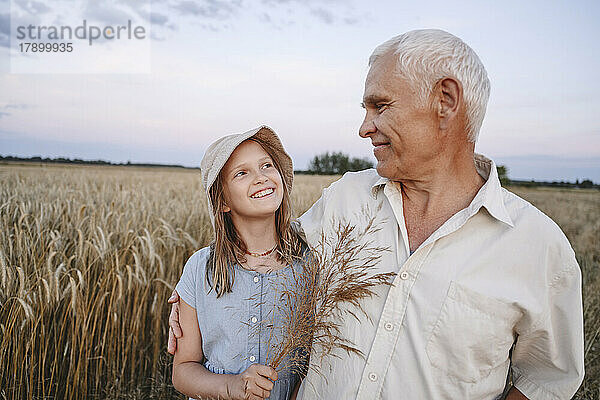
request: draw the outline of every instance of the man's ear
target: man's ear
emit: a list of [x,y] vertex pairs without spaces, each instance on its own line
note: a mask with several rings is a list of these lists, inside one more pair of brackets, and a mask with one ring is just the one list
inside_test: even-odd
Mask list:
[[437,114],[440,125],[440,129],[447,129],[450,122],[456,118],[458,114],[460,105],[462,103],[463,99],[462,87],[459,81],[452,78],[444,78],[437,83],[435,89],[435,98],[437,109]]
[[231,210],[231,209],[225,202],[223,205],[223,212],[230,212]]

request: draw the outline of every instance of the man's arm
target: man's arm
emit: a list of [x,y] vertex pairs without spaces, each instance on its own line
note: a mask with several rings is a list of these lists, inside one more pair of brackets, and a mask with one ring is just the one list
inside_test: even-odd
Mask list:
[[581,272],[574,257],[549,280],[545,298],[540,299],[545,308],[536,320],[523,327],[519,327],[519,335],[512,354],[513,390],[518,389],[527,399],[550,398],[571,399],[583,381],[584,369],[583,312],[581,289]]

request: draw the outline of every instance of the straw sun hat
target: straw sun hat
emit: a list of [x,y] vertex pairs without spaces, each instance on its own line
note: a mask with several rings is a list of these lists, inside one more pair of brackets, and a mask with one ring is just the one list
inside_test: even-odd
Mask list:
[[201,163],[201,171],[202,183],[208,199],[209,214],[211,221],[214,227],[214,218],[210,194],[210,189],[216,180],[220,172],[230,157],[233,152],[241,143],[250,138],[254,138],[270,147],[274,152],[275,162],[279,165],[281,175],[288,185],[288,191],[291,192],[293,179],[293,166],[291,158],[285,150],[279,138],[272,128],[263,125],[259,127],[240,134],[234,134],[223,137],[211,144],[206,151]]

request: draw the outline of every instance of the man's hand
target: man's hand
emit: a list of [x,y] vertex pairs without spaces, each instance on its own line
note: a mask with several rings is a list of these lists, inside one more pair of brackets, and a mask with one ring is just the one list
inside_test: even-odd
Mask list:
[[182,337],[182,331],[179,322],[179,297],[178,293],[174,290],[171,296],[167,302],[172,304],[171,310],[169,318],[169,335],[168,340],[167,349],[170,354],[174,355],[177,349],[177,339]]
[[276,371],[271,367],[259,364],[253,364],[240,374],[232,375],[227,385],[227,390],[228,398],[234,400],[260,400],[268,398],[274,385],[273,381],[277,380],[278,376]]

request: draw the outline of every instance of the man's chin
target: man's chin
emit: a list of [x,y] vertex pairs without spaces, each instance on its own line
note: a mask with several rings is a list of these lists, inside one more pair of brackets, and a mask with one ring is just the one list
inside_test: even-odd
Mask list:
[[384,162],[383,161],[379,161],[376,166],[376,169],[379,176],[392,180],[397,180],[397,171],[396,169],[391,167]]
[[391,173],[391,169],[386,167],[385,163],[381,161],[380,160],[375,168],[377,170],[377,174],[383,178],[393,179],[390,177]]

